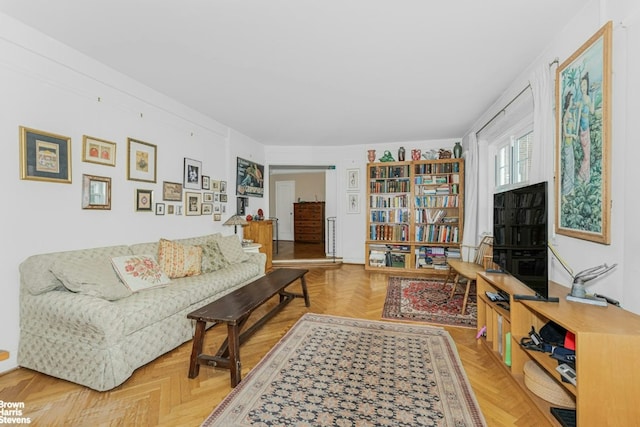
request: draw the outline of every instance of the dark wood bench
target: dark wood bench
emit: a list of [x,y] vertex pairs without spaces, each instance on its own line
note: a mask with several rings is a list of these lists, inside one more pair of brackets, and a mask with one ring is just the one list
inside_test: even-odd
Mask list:
[[[187,317],[196,321],[195,331],[189,369],[189,378],[198,377],[200,364],[230,369],[231,386],[235,387],[241,380],[240,345],[262,325],[295,298],[304,298],[306,307],[310,307],[310,302],[304,275],[309,271],[305,269],[288,269],[282,268],[271,271],[264,276],[250,283],[191,313]],[[202,354],[203,344],[207,322],[227,324],[228,336],[215,355]],[[247,329],[240,333],[251,313],[275,295],[279,295],[279,303],[266,314]],[[301,281],[302,293],[291,293],[284,289],[298,279]]]

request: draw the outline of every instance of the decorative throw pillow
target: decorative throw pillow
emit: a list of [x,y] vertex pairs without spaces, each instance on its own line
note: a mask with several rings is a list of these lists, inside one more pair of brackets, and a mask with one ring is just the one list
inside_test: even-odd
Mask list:
[[123,282],[131,291],[136,292],[147,289],[166,285],[171,281],[161,268],[154,257],[151,255],[129,255],[127,256],[115,257],[111,259],[112,264],[118,275]]
[[126,287],[119,279],[108,257],[102,259],[89,260],[85,259],[69,259],[57,261],[51,268],[51,272],[58,278],[69,291],[100,298],[111,301],[121,299],[131,295],[131,290]]
[[244,250],[241,243],[240,238],[234,234],[235,235],[222,236],[215,239],[222,253],[226,259],[230,264],[234,264],[242,262],[247,260],[249,256]]
[[178,278],[197,275],[201,274],[202,258],[202,248],[198,246],[185,245],[164,239],[160,239],[158,250],[158,262],[166,274],[171,278]]
[[224,268],[229,265],[229,263],[224,256],[221,251],[217,242],[212,240],[211,240],[200,246],[202,247],[202,273],[207,273],[218,270]]

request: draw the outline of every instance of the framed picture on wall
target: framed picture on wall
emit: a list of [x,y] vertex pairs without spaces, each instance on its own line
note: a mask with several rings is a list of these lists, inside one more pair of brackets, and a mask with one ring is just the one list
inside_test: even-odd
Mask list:
[[111,178],[107,177],[98,176],[83,174],[82,199],[82,208],[84,209],[111,210]]
[[135,195],[135,210],[138,212],[152,212],[153,210],[152,196],[153,192],[152,190],[144,189],[137,189]]
[[184,207],[185,215],[190,216],[196,216],[202,214],[201,210],[202,200],[202,194],[198,192],[185,192],[185,200]]
[[556,69],[556,183],[556,208],[555,231],[559,234],[605,244],[610,244],[610,208],[611,92],[611,43],[612,23],[608,22],[570,57]]
[[347,190],[350,191],[358,191],[359,189],[359,169],[348,169],[347,172]]
[[85,162],[95,163],[110,166],[116,166],[116,143],[85,135],[83,135],[83,153],[82,160]]
[[54,182],[61,183],[72,183],[71,170],[71,138],[46,132],[36,130],[20,126],[20,167],[21,179],[26,180],[33,180]]
[[127,175],[128,180],[148,182],[156,183],[156,178],[157,152],[157,147],[152,144],[130,138],[128,138]]
[[359,194],[357,193],[348,193],[347,196],[347,208],[346,213],[349,214],[356,214],[360,213],[360,205]]
[[203,162],[187,158],[184,158],[183,179],[183,187],[189,189],[195,189],[197,190],[201,189],[202,163]]
[[264,166],[248,160],[237,157],[236,194],[242,196],[263,197],[264,191]]
[[169,182],[165,181],[163,183],[163,201],[182,201],[182,183]]

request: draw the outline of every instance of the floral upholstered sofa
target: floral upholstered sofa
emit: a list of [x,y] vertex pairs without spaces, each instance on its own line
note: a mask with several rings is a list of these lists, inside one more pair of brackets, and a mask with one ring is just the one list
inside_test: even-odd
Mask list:
[[20,338],[18,360],[20,366],[83,385],[99,391],[109,390],[123,383],[135,370],[192,338],[194,330],[193,321],[187,319],[187,314],[264,275],[266,256],[261,253],[245,253],[237,236],[216,234],[171,241],[162,239],[158,242],[77,250],[31,256],[20,265]]

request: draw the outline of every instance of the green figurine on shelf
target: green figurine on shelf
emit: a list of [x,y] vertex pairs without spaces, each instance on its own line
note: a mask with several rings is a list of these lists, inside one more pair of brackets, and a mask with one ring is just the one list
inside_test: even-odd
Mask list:
[[394,162],[395,160],[389,150],[387,150],[383,153],[385,154],[378,160],[381,162]]

